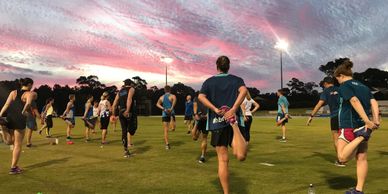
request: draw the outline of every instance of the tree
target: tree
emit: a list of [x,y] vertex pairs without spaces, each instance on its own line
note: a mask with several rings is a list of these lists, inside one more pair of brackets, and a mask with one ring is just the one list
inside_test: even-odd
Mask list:
[[106,86],[99,81],[97,76],[93,75],[88,75],[90,76],[80,76],[76,81],[76,83],[82,87],[90,87],[92,89],[101,88],[105,88]]
[[324,65],[321,65],[319,68],[319,70],[326,74],[326,76],[333,76],[335,69],[346,60],[349,60],[349,58],[340,58],[338,59],[333,60],[335,61],[330,61]]

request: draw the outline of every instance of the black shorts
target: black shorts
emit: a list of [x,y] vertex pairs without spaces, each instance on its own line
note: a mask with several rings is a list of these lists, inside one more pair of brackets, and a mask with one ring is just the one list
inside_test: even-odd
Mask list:
[[167,122],[167,123],[171,122],[171,116],[165,116],[167,117],[162,117],[162,122]]
[[184,120],[189,121],[193,120],[193,116],[191,115],[185,115]]
[[[212,131],[211,144],[213,147],[219,146],[223,146],[228,147],[228,144],[230,147],[233,139],[233,130],[232,126],[228,125],[228,126],[218,130]],[[247,140],[247,134],[244,127],[239,126],[240,131],[242,134],[245,140]]]
[[47,115],[45,120],[47,128],[52,128],[53,126],[53,122],[52,115]]
[[109,125],[110,121],[109,117],[100,117],[100,125],[101,123],[100,129],[102,130],[103,129],[107,130]]
[[125,117],[122,115],[119,116],[119,118],[122,130],[124,132],[130,133],[131,135],[135,135],[138,126],[137,121],[137,115],[132,114],[129,118]]
[[247,135],[247,141],[250,141],[250,131],[253,119],[252,116],[247,116],[246,115],[247,121],[244,122]]
[[[276,122],[278,122],[284,118],[285,118],[285,114],[279,113],[278,113],[276,118]],[[282,123],[282,125],[286,125],[284,124],[288,123],[288,119],[285,119]]]
[[330,119],[331,126],[331,130],[334,131],[338,131],[339,129],[339,123],[338,116],[334,117]]
[[198,121],[196,121],[197,126],[197,130],[201,132],[203,134],[208,134],[209,132],[207,129],[207,119],[201,119]]
[[6,118],[8,122],[7,123],[7,128],[12,130],[15,129],[24,130],[26,127],[27,120],[26,116],[22,115],[23,114],[11,113],[13,114],[8,113],[7,118]]
[[90,127],[88,123],[90,123],[92,125],[92,129],[93,127],[94,129],[97,122],[97,118],[95,117],[93,118],[91,118],[84,120],[85,127],[89,128]]

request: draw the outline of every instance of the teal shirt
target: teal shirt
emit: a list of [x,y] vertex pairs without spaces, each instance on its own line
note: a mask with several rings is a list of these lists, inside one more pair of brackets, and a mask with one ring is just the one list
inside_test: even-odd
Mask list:
[[361,103],[367,115],[370,116],[371,114],[371,105],[370,101],[374,98],[369,88],[361,83],[357,81],[352,79],[345,82],[340,86],[338,91],[340,96],[339,119],[339,128],[358,128],[365,125],[364,121],[360,117],[350,103],[350,99],[353,97],[357,97]]
[[278,100],[278,113],[279,113],[283,114],[282,107],[280,106],[284,105],[285,109],[286,112],[284,113],[288,113],[289,102],[288,101],[286,97],[284,96],[280,96]]

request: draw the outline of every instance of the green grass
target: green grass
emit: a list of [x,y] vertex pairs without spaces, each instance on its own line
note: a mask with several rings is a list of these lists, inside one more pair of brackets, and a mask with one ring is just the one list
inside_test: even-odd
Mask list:
[[[140,126],[134,140],[136,155],[129,159],[123,158],[120,138],[121,132],[110,130],[108,138],[111,143],[101,149],[98,137],[91,143],[84,143],[82,136],[83,132],[83,125],[79,119],[74,131],[75,145],[66,145],[64,137],[65,133],[64,122],[60,120],[55,120],[54,136],[60,136],[60,145],[50,146],[45,139],[34,133],[33,138],[34,148],[24,149],[19,165],[26,170],[23,174],[15,176],[8,175],[11,154],[8,147],[0,145],[0,193],[84,193],[197,193],[206,194],[221,193],[220,187],[217,176],[217,162],[214,148],[209,148],[208,162],[203,165],[198,164],[197,159],[199,155],[199,142],[195,142],[187,135],[182,123],[182,118],[178,118],[178,130],[170,134],[172,149],[167,152],[164,148],[160,118],[148,117],[139,117]],[[307,189],[310,183],[314,184],[318,193],[341,193],[355,184],[355,162],[351,161],[346,168],[338,168],[332,164],[335,158],[331,140],[328,119],[315,119],[312,126],[306,128],[305,123],[306,118],[293,118],[288,125],[289,133],[289,143],[279,143],[277,138],[281,131],[274,126],[274,118],[255,118],[252,130],[252,140],[247,160],[242,163],[231,157],[230,164],[230,175],[232,193],[274,194],[279,193],[307,193]],[[387,131],[384,127],[375,133],[370,143],[369,156],[369,175],[366,186],[366,193],[388,193],[388,158]],[[276,164],[272,167],[260,165],[263,162]]]

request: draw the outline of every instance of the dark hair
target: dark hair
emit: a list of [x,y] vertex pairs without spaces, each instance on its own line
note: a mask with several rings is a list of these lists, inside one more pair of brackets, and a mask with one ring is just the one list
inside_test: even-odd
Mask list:
[[94,95],[89,94],[87,95],[87,99],[89,99],[95,96],[92,96]]
[[336,69],[334,73],[335,78],[340,76],[340,74],[347,76],[352,76],[353,74],[352,70],[353,64],[353,62],[349,60],[351,59],[347,59],[343,61]]
[[224,73],[228,73],[230,66],[230,61],[228,57],[226,56],[221,56],[217,59],[216,63],[217,65],[217,69]]
[[167,84],[164,88],[164,91],[167,92],[171,92],[171,87],[168,85]]
[[29,84],[33,85],[34,82],[33,81],[31,78],[21,78],[19,82],[20,82],[21,86],[28,86]]
[[285,89],[279,89],[278,91],[280,94],[285,95],[286,93]]
[[54,99],[50,97],[50,99],[49,97],[46,101],[46,105],[49,104],[53,99],[54,101]]
[[130,86],[134,83],[131,79],[127,79],[122,82],[124,82],[124,86]]

